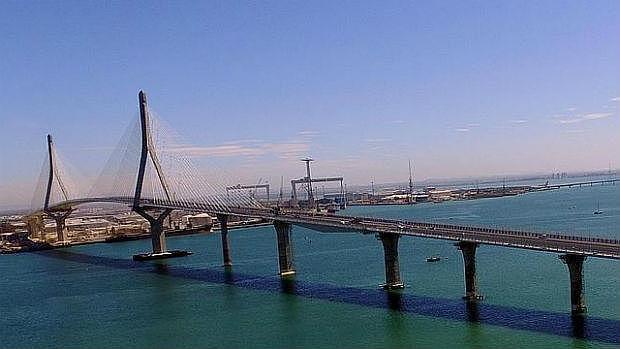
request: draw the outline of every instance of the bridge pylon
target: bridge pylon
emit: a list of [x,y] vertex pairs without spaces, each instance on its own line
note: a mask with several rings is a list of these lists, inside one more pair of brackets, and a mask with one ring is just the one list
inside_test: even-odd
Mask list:
[[151,122],[149,114],[146,94],[141,90],[138,96],[139,100],[139,104],[141,128],[141,153],[132,208],[137,213],[148,221],[150,226],[150,232],[152,243],[152,253],[147,253],[134,255],[134,260],[142,260],[184,256],[190,254],[190,252],[184,251],[168,251],[166,248],[166,239],[163,225],[164,221],[172,211],[172,208],[165,208],[150,206],[142,201],[142,193],[147,163],[150,160],[156,173],[156,178],[161,186],[167,203],[171,201],[168,185],[161,167],[154,145],[151,133]]
[[73,212],[73,208],[71,206],[61,207],[56,207],[52,208],[50,204],[52,193],[52,187],[56,184],[60,190],[61,201],[67,201],[70,199],[69,194],[58,169],[55,155],[56,153],[52,136],[48,133],[47,138],[48,152],[49,168],[43,212],[55,221],[56,225],[57,241],[63,243],[68,241],[68,233],[66,229],[65,222],[66,218]]

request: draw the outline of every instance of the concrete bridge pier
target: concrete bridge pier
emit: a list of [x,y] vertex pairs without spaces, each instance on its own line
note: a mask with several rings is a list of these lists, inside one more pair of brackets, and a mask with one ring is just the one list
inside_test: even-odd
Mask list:
[[55,220],[56,226],[57,242],[64,242],[68,241],[68,232],[66,228],[65,222],[67,217],[71,214],[72,210],[62,211],[47,212],[47,215]]
[[292,225],[281,221],[274,221],[274,226],[276,231],[277,237],[277,243],[280,275],[285,276],[295,274],[293,262],[293,249],[291,241],[291,237]]
[[163,224],[151,223],[150,226],[150,230],[152,243],[152,247],[153,253],[161,253],[166,251],[166,244],[165,235],[163,227]]
[[483,299],[483,296],[479,294],[477,285],[476,266],[476,250],[478,246],[478,243],[466,241],[461,241],[455,244],[462,253],[463,257],[464,265],[465,293],[464,299],[468,301],[474,301]]
[[217,218],[220,225],[220,229],[222,244],[223,266],[226,267],[232,267],[232,260],[230,254],[229,242],[228,235],[228,215],[222,214],[217,214]]
[[162,212],[156,217],[150,214],[143,209],[133,209],[135,211],[149,222],[150,228],[150,232],[152,243],[152,254],[160,254],[166,251],[166,242],[164,229],[163,224],[164,221],[169,215],[172,211],[172,209],[166,209]]
[[583,275],[583,263],[587,257],[583,255],[573,254],[565,254],[558,257],[568,266],[570,276],[571,298],[571,310],[573,315],[577,315],[586,313],[587,309],[585,302],[585,297]]
[[384,250],[384,257],[386,281],[382,286],[384,288],[389,290],[392,289],[399,289],[404,288],[404,284],[401,280],[399,267],[398,250],[398,243],[400,235],[389,233],[380,233],[379,238],[382,242]]
[[57,241],[60,242],[64,242],[68,240],[68,233],[66,229],[65,220],[66,217],[60,217],[56,216],[54,218],[56,225]]
[[56,225],[57,241],[60,242],[64,242],[68,241],[68,232],[66,228],[65,221],[67,216],[65,215],[58,215],[60,216],[55,216],[53,217],[55,221]]

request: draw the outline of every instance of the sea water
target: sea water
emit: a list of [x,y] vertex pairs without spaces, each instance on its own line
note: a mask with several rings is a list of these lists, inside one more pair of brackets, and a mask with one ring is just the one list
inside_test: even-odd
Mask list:
[[[275,233],[271,226],[232,230],[229,235],[234,266],[230,272],[222,267],[220,234],[168,237],[169,248],[192,250],[192,256],[161,261],[132,262],[131,255],[151,249],[149,240],[79,246],[49,251],[0,256],[0,347],[17,348],[331,348],[620,348],[620,261],[588,258],[584,265],[587,317],[570,317],[569,273],[557,254],[492,246],[479,246],[477,253],[478,283],[484,299],[476,305],[464,303],[463,258],[452,242],[408,237],[401,238],[399,247],[401,275],[407,286],[402,292],[385,292],[377,287],[384,281],[383,249],[375,236],[356,233],[320,233],[294,226],[293,231],[295,277],[282,281],[279,277]],[[511,197],[402,206],[348,207],[342,214],[514,228],[589,236],[620,238],[620,185],[598,185],[539,192]],[[441,262],[427,263],[426,256],[441,255]],[[592,215],[598,205],[604,214]]]

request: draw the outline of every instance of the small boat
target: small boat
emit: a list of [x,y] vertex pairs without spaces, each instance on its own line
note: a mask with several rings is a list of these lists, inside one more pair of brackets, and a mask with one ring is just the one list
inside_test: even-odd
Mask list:
[[193,253],[189,251],[175,250],[171,250],[159,253],[147,253],[137,254],[133,256],[133,261],[143,261],[160,259],[180,257],[187,256]]
[[428,262],[437,262],[441,260],[441,257],[437,256],[430,256],[432,257],[427,257],[426,260]]
[[597,207],[595,211],[593,213],[594,215],[598,215],[603,213],[604,212],[600,210],[600,206],[598,201],[597,203]]

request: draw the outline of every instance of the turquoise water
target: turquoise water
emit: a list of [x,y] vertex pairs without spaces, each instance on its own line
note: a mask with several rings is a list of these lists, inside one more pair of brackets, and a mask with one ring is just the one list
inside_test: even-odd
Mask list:
[[[231,231],[230,235],[234,268],[227,274],[221,266],[220,238],[218,234],[168,238],[169,247],[194,251],[193,256],[157,262],[133,262],[130,255],[151,248],[148,240],[109,244],[99,244],[35,253],[0,256],[0,347],[15,348],[61,347],[122,348],[246,347],[269,348],[372,348],[395,347],[435,348],[620,348],[620,261],[588,258],[585,269],[588,314],[583,323],[571,319],[567,269],[554,254],[487,246],[478,248],[478,279],[485,298],[476,311],[463,303],[463,277],[461,253],[449,242],[414,238],[401,238],[400,259],[402,276],[408,287],[401,293],[386,293],[376,287],[384,281],[382,246],[372,235],[348,234],[322,234],[296,227],[293,231],[297,274],[293,281],[281,282],[277,274],[276,242],[273,227],[262,227]],[[346,209],[345,214],[420,219],[444,222],[488,225],[620,238],[620,186],[609,185],[533,193],[516,197],[406,206],[358,207]],[[436,253],[446,257],[439,263],[426,263],[425,257]],[[604,215],[591,215],[598,201]]]

